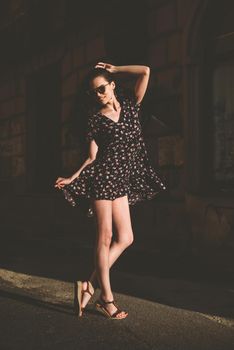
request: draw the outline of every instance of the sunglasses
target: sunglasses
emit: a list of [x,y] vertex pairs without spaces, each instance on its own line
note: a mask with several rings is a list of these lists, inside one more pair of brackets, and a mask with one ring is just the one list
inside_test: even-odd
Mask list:
[[101,85],[98,87],[94,89],[90,90],[89,89],[86,93],[90,96],[95,96],[97,93],[104,94],[106,90],[106,86],[110,84],[108,83],[104,85]]

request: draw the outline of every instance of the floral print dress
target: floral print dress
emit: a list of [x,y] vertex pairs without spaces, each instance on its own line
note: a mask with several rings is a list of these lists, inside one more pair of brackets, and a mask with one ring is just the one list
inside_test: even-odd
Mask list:
[[[100,112],[98,112],[89,117],[86,137],[87,143],[94,139],[98,146],[98,151],[95,160],[83,169],[78,177],[73,180],[70,184],[66,185],[62,188],[65,198],[72,206],[79,204],[79,199],[83,198],[90,199],[103,199],[112,200],[127,195],[128,199],[129,205],[133,205],[139,201],[152,199],[158,192],[166,189],[166,187],[151,165],[149,161],[145,144],[143,139],[141,126],[138,113],[140,108],[140,103],[136,104],[134,100],[129,98],[124,98],[121,104],[121,110],[118,121],[116,122]],[[91,200],[87,215],[93,216]]]

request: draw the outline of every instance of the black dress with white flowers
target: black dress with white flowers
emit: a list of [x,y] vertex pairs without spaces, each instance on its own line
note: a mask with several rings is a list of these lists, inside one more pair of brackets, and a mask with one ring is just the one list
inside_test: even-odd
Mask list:
[[[138,114],[140,107],[140,103],[136,104],[133,99],[128,98],[124,98],[121,103],[121,110],[119,118],[117,122],[99,112],[89,117],[86,137],[87,143],[94,139],[98,146],[98,151],[95,160],[84,168],[78,177],[73,180],[69,185],[65,185],[62,190],[66,199],[74,207],[82,198],[91,199],[105,199],[112,200],[127,195],[128,199],[129,205],[133,205],[139,201],[152,199],[158,192],[166,189],[166,187],[151,165],[148,158],[145,144],[143,139],[141,126]],[[91,201],[87,215],[93,216]]]

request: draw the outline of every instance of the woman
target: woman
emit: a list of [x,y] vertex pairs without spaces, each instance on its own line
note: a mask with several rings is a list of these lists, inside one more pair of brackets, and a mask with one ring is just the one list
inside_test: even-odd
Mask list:
[[[90,212],[94,214],[97,231],[95,258],[95,270],[86,282],[77,281],[77,298],[78,312],[80,316],[86,305],[93,294],[98,281],[101,293],[99,298],[96,302],[96,308],[112,319],[122,319],[127,317],[128,313],[120,309],[113,298],[109,275],[110,268],[121,254],[133,241],[133,232],[131,222],[129,206],[146,199],[151,199],[159,192],[166,189],[165,185],[157,175],[149,162],[138,115],[140,104],[145,94],[149,79],[150,71],[149,67],[136,65],[122,66],[115,66],[107,63],[99,62],[88,76],[88,93],[98,105],[98,110],[89,117],[86,139],[89,143],[89,156],[79,170],[69,178],[63,178],[59,177],[56,181],[55,186],[63,190],[65,197],[72,205],[76,205],[76,200],[83,197],[90,199]],[[115,82],[112,76],[116,73],[127,73],[136,75],[137,79],[135,85],[133,98],[124,98],[121,102],[115,92]],[[112,220],[116,229],[116,236],[112,243]]]

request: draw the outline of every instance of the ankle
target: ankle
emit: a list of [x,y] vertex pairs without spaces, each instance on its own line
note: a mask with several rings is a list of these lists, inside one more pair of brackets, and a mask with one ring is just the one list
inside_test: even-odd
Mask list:
[[98,284],[96,280],[90,280],[92,279],[89,280],[94,289],[97,289],[98,288]]
[[112,301],[113,299],[113,294],[112,293],[106,294],[102,294],[101,292],[100,297],[102,300],[107,302],[108,301]]

